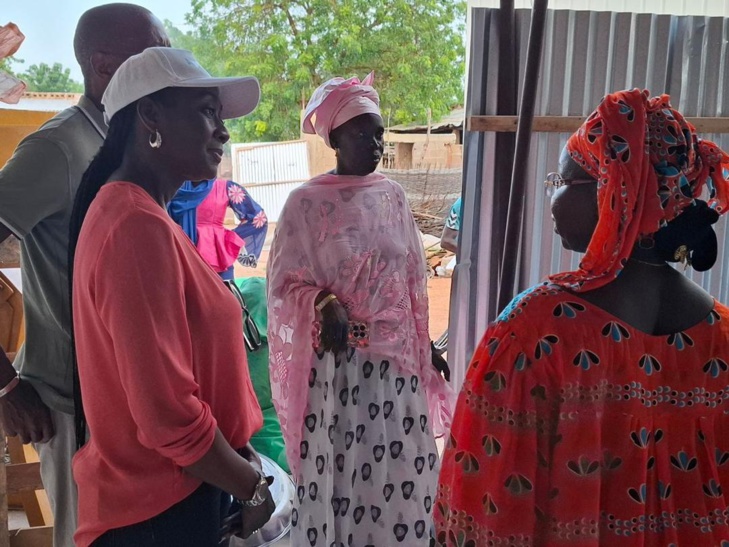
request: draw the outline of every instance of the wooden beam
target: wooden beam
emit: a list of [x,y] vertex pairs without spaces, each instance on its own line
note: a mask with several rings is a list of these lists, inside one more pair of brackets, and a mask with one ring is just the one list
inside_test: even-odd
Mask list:
[[40,462],[32,462],[30,463],[22,463],[6,465],[7,487],[7,493],[10,494],[26,491],[33,491],[43,489],[40,473]]
[[9,543],[10,547],[52,547],[53,543],[53,526],[42,526],[44,527],[23,528],[11,533]]
[[[53,523],[53,517],[48,498],[45,490],[27,490],[15,494],[9,497],[12,505],[20,505],[23,509],[25,513],[30,527],[52,525]],[[15,464],[39,462],[37,453],[31,444],[23,445],[18,436],[7,438],[7,449],[10,456],[11,463]]]
[[[468,116],[466,126],[468,130],[474,132],[516,132],[518,121],[518,116]],[[586,117],[578,116],[536,116],[533,121],[532,132],[563,133],[570,133],[576,131],[584,121]],[[729,133],[729,117],[694,117],[686,119],[694,125],[698,133],[713,133],[724,134]]]

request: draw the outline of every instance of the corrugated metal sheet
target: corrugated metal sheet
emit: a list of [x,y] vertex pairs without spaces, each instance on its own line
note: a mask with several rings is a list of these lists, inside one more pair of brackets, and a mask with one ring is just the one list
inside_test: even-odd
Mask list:
[[270,222],[277,222],[287,198],[292,191],[305,181],[298,182],[294,182],[272,183],[255,185],[246,187],[252,198],[262,206]]
[[[465,112],[464,108],[457,108],[437,121],[431,124],[431,132],[435,133],[440,132],[449,132],[463,127],[465,116]],[[428,128],[428,124],[402,124],[389,127],[388,131],[403,133],[416,132],[426,132]]]
[[303,140],[277,143],[265,143],[237,144],[232,146],[233,167],[239,181],[245,185],[279,182],[302,181],[307,180],[309,176],[307,144]]
[[[616,90],[637,87],[649,89],[652,94],[669,93],[672,104],[687,116],[715,117],[729,115],[729,89],[725,83],[729,60],[726,50],[729,39],[729,19],[714,17],[674,17],[662,15],[553,11],[549,14],[537,111],[540,115],[588,115],[605,94]],[[548,172],[556,170],[556,162],[569,134],[541,134],[533,135],[530,163],[531,192],[527,200],[526,228],[528,248],[524,249],[526,268],[522,271],[521,287],[538,282],[545,274],[577,266],[578,255],[563,250],[553,233],[551,219],[541,183]],[[724,221],[717,228],[723,255],[719,264],[709,273],[691,276],[722,301],[729,301],[729,291],[723,279],[729,279],[729,240]],[[524,39],[520,58],[524,59],[531,11],[520,9],[517,13],[518,34]],[[703,135],[725,149],[729,149],[729,135]]]
[[[549,5],[550,9],[625,12],[663,14],[679,16],[684,15],[729,16],[729,0],[550,0]],[[468,5],[472,8],[499,8],[500,0],[469,0]],[[533,0],[515,0],[514,4],[517,9],[532,8]]]
[[291,191],[309,179],[309,170],[307,145],[305,141],[291,141],[279,143],[266,143],[238,144],[232,145],[232,155],[234,179],[245,187],[251,195],[264,209],[270,221],[277,221],[283,206]]
[[[604,94],[624,88],[646,87],[654,94],[669,93],[673,103],[687,116],[729,116],[729,54],[729,18],[550,10],[547,22],[540,83],[536,107],[536,115],[588,115]],[[493,307],[487,290],[491,282],[488,261],[495,243],[489,240],[489,220],[495,213],[493,166],[496,134],[466,133],[464,140],[464,222],[461,263],[455,282],[449,354],[457,363],[467,362],[475,342],[491,319],[485,311]],[[555,235],[542,183],[547,172],[555,170],[561,149],[569,134],[533,134],[531,153],[528,160],[530,184],[526,201],[525,236],[522,248],[512,251],[522,253],[519,290],[537,283],[549,273],[576,268],[579,255],[563,250]],[[498,76],[498,9],[474,9],[471,15],[473,39],[471,43],[467,114],[495,114]],[[721,257],[713,270],[704,274],[691,273],[691,277],[722,301],[729,301],[729,233],[724,219],[717,227]],[[519,83],[523,78],[531,10],[516,10],[516,34],[519,40]],[[729,149],[729,135],[704,135],[725,149]]]

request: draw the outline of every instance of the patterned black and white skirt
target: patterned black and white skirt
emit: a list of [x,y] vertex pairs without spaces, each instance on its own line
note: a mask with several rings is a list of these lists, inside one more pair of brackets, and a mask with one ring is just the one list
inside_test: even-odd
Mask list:
[[358,349],[350,358],[335,358],[330,352],[313,359],[309,380],[309,397],[304,419],[303,436],[291,533],[292,545],[298,547],[343,547],[428,546],[431,534],[432,510],[439,470],[436,445],[430,428],[426,398],[417,376],[402,373],[388,360]]

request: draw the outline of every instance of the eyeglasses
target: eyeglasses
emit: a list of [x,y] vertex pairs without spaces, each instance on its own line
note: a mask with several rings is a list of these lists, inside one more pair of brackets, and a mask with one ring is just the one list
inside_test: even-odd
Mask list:
[[592,183],[598,182],[594,179],[571,179],[563,178],[558,172],[552,172],[547,175],[544,185],[548,196],[550,197],[554,194],[555,190],[564,186]]
[[233,294],[238,301],[241,307],[243,316],[244,338],[248,351],[253,352],[260,348],[262,344],[260,332],[254,320],[247,307],[244,296],[234,281],[224,280],[223,282]]

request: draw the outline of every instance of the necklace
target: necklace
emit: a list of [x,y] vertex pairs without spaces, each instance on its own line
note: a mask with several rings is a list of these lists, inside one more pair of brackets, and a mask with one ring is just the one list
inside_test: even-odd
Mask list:
[[647,265],[654,267],[663,267],[668,265],[667,262],[657,263],[640,260],[636,258],[630,256],[629,260],[635,262],[642,264]]

